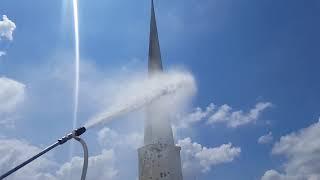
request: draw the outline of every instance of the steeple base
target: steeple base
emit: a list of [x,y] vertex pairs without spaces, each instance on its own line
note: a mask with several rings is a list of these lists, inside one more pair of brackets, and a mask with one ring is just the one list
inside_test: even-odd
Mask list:
[[180,153],[181,148],[177,146],[158,143],[154,144],[147,145],[138,149],[139,161],[139,180],[182,180],[181,164]]

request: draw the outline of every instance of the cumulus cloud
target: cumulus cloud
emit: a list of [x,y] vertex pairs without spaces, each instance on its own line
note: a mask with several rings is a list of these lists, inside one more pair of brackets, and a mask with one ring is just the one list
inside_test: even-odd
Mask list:
[[[87,173],[87,179],[104,180],[114,180],[115,178],[118,174],[118,170],[114,167],[115,165],[115,155],[113,150],[109,150],[103,150],[101,154],[94,156],[89,157],[88,163],[89,165]],[[57,179],[79,180],[78,179],[80,178],[82,169],[83,162],[83,158],[79,157],[73,157],[71,161],[62,165],[60,169],[57,171],[56,175]]]
[[259,136],[258,143],[261,144],[268,144],[272,142],[273,141],[273,137],[272,132],[269,132],[269,133],[260,137]]
[[135,150],[143,145],[143,134],[141,133],[136,132],[123,135],[124,134],[120,134],[116,131],[109,128],[105,127],[98,132],[98,140],[99,144],[105,147],[110,147],[110,146],[114,147],[118,147],[121,146],[127,148],[131,148]]
[[[136,163],[132,163],[128,162],[128,157],[121,159],[120,155],[124,152],[130,153],[129,156],[137,156],[136,151],[136,147],[140,147],[142,142],[142,134],[130,133],[126,135],[121,134],[114,130],[108,128],[104,128],[98,132],[98,139],[103,146],[101,153],[89,157],[89,163],[87,179],[108,180],[118,180],[132,178],[137,172],[135,167]],[[240,155],[241,150],[239,147],[235,147],[230,143],[222,145],[218,147],[210,148],[205,147],[198,143],[191,141],[191,137],[178,141],[178,145],[182,147],[181,154],[184,174],[186,178],[191,177],[190,174],[196,175],[195,174],[208,172],[215,166],[225,163],[231,162]],[[70,162],[67,162],[61,165],[55,162],[52,156],[46,155],[38,159],[15,174],[9,177],[8,180],[12,179],[19,180],[31,180],[50,179],[48,180],[68,179],[72,180],[79,179],[81,173],[83,158],[81,157],[73,157]],[[9,169],[42,150],[36,146],[31,145],[25,141],[14,139],[8,139],[6,140],[0,140],[0,154],[4,154],[0,159],[0,173],[3,173]],[[128,167],[123,168],[126,163]],[[134,172],[129,172],[129,176],[127,174],[129,170]],[[129,147],[131,150],[125,150]],[[121,153],[116,153],[117,151],[121,151]],[[104,146],[110,146],[108,148]]]
[[232,107],[226,104],[219,107],[217,111],[207,120],[208,124],[224,123],[229,127],[234,128],[247,124],[256,122],[259,117],[264,110],[272,106],[272,104],[268,102],[260,102],[255,105],[255,107],[250,110],[248,111],[250,112],[245,112],[242,110],[236,111],[232,111]]
[[221,123],[226,125],[231,128],[236,128],[247,124],[254,123],[258,120],[262,112],[273,105],[269,102],[260,102],[255,105],[255,107],[251,109],[247,112],[242,111],[244,110],[233,111],[233,108],[226,104],[221,106],[217,106],[212,103],[204,110],[199,107],[197,107],[194,111],[189,114],[183,115],[178,115],[177,119],[176,128],[187,128],[192,124],[197,122],[204,121],[208,124],[219,124]]
[[202,121],[203,120],[209,116],[213,111],[215,109],[215,105],[212,103],[210,103],[203,111],[203,109],[199,107],[195,108],[195,110],[189,114],[185,115],[186,116],[178,115],[177,119],[179,119],[179,121],[176,127],[179,128],[188,128],[190,124],[191,124]]
[[[178,141],[177,145],[181,147],[181,152],[183,172],[185,178],[192,177],[200,173],[205,173],[210,171],[213,167],[217,165],[226,163],[231,162],[240,155],[241,151],[241,147],[235,147],[230,143],[219,146],[220,147],[209,148],[195,142],[192,142],[191,138],[186,138]],[[136,156],[136,149],[143,145],[143,135],[139,133],[134,133],[122,134],[112,129],[106,127],[97,132],[99,144],[105,147],[112,148],[118,151],[124,152],[126,148],[126,153],[130,153],[132,156]]]
[[11,79],[4,77],[0,77],[0,112],[4,112],[2,113],[8,112],[12,112],[16,107],[19,103],[23,101],[25,93],[25,85],[21,83]]
[[[135,132],[123,134],[111,128],[106,127],[98,131],[97,136],[97,140],[101,147],[102,151],[100,154],[93,156],[89,156],[89,165],[88,170],[87,179],[108,180],[113,180],[132,179],[137,172],[137,149],[143,145],[143,134]],[[67,179],[74,180],[78,179],[82,168],[83,157],[73,157],[71,161],[64,164],[61,167],[55,174],[56,179]],[[135,159],[135,161],[128,160],[130,159]]]
[[284,136],[280,138],[280,141],[275,144],[272,150],[272,154],[277,155],[283,155],[288,160],[284,165],[284,169],[283,173],[279,172],[276,170],[269,170],[263,175],[262,180],[272,180],[276,179],[283,180],[316,180],[320,179],[320,121],[308,127]]
[[269,170],[266,172],[265,173],[261,179],[262,180],[291,180],[291,179],[293,180],[293,177],[289,177],[281,174],[278,172],[274,170]]
[[15,118],[12,118],[16,115],[12,115],[17,108],[23,101],[25,97],[25,85],[21,83],[11,79],[4,77],[0,77],[0,125],[6,125],[6,126],[11,124]]
[[194,177],[193,175],[200,173],[204,173],[210,171],[212,167],[221,164],[231,162],[240,155],[241,151],[241,147],[234,147],[231,143],[220,145],[222,146],[212,148],[208,148],[196,142],[192,142],[191,138],[184,138],[186,139],[179,140],[177,144],[179,146],[182,148],[181,153],[183,172],[185,177]]
[[[20,163],[31,157],[37,153],[41,150],[39,148],[30,144],[25,141],[14,139],[0,139],[0,174],[2,174],[9,170]],[[49,172],[51,168],[55,167],[55,163],[47,158],[45,157],[41,157],[35,161],[27,166],[21,169],[7,178],[9,180],[31,180],[31,179],[35,180],[48,179],[50,180],[54,178]]]
[[6,52],[4,51],[0,51],[0,57],[6,55]]
[[4,38],[9,40],[13,40],[13,32],[16,28],[16,26],[14,22],[9,19],[6,15],[3,15],[2,17],[2,21],[0,21],[0,39]]
[[[47,155],[44,155],[21,169],[7,178],[9,180],[41,180],[45,179],[52,180],[64,179],[73,180],[79,179],[81,174],[83,162],[83,157],[73,157],[71,161],[60,165]],[[0,174],[2,174],[29,158],[41,151],[41,149],[36,146],[32,145],[25,141],[16,139],[0,139],[0,154],[3,156],[0,156]],[[87,179],[106,180],[113,180],[117,179],[118,171],[115,167],[115,161],[116,157],[113,149],[108,149],[110,150],[103,149],[101,153],[97,155],[89,157],[89,165],[87,175]]]

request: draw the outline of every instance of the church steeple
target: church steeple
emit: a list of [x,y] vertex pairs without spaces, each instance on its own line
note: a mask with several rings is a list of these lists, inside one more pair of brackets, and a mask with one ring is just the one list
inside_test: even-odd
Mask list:
[[[175,146],[169,116],[164,109],[165,99],[160,99],[150,104],[146,109],[146,114],[144,138],[144,146],[138,149],[139,159],[139,180],[158,180],[162,179],[171,180],[182,180],[182,174],[180,154],[181,147]],[[150,78],[155,78],[158,74],[163,72],[160,49],[155,13],[153,0],[151,0],[151,14],[150,29],[149,50],[148,69]]]
[[[157,142],[161,142],[167,144],[174,144],[172,129],[170,123],[169,117],[165,114],[160,112],[161,110],[161,102],[155,102],[147,107],[147,118],[145,122],[145,133],[144,139],[145,145],[151,144]],[[154,5],[153,0],[151,0],[151,14],[150,27],[149,46],[148,69],[149,74],[150,78],[151,78],[159,73],[163,72],[163,68],[162,64],[160,47],[159,42],[157,27]]]
[[151,75],[157,72],[161,72],[163,69],[162,64],[160,47],[159,42],[157,27],[153,0],[152,0],[151,11],[150,31],[149,44],[149,53],[148,70],[150,75]]

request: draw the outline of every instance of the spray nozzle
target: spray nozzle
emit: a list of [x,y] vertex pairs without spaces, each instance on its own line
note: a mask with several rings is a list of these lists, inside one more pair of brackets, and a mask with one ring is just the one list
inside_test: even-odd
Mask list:
[[75,136],[79,136],[83,134],[85,131],[86,133],[86,128],[84,127],[80,127],[82,128],[79,128],[73,131]]
[[58,140],[59,144],[63,144],[69,140],[75,137],[77,137],[83,134],[86,130],[86,128],[84,127],[82,127],[74,130],[70,133],[66,135]]

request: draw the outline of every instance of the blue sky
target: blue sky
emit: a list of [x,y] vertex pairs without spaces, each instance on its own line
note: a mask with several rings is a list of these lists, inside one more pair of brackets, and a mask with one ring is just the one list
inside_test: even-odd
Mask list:
[[[229,162],[210,164],[210,170],[205,172],[193,172],[198,179],[208,180],[215,179],[234,180],[290,178],[303,179],[320,179],[320,158],[315,158],[313,170],[303,171],[311,166],[310,157],[320,157],[319,151],[320,142],[315,137],[320,134],[318,119],[320,115],[319,53],[320,45],[320,10],[320,2],[315,0],[305,1],[293,0],[289,1],[219,0],[205,0],[165,1],[155,1],[163,63],[166,69],[179,68],[191,71],[197,81],[198,91],[188,111],[193,114],[199,106],[203,112],[210,103],[215,103],[216,108],[206,116],[181,129],[177,139],[191,138],[195,142],[209,148],[219,147],[230,142],[232,146],[241,148],[241,152]],[[71,1],[47,1],[35,0],[31,3],[26,1],[2,0],[0,7],[0,15],[7,15],[16,25],[13,35],[13,41],[1,38],[0,51],[5,51],[6,55],[0,56],[0,75],[25,86],[15,85],[17,92],[23,91],[23,96],[10,111],[1,107],[1,103],[6,104],[5,93],[0,94],[0,118],[14,120],[0,124],[2,141],[7,140],[7,145],[0,145],[0,152],[5,153],[10,145],[10,141],[27,142],[28,148],[45,147],[72,128],[74,43],[72,10]],[[81,69],[79,126],[103,105],[112,103],[107,98],[112,95],[120,85],[114,85],[118,80],[121,84],[128,82],[128,77],[137,72],[146,72],[147,61],[150,9],[150,1],[136,1],[113,0],[103,1],[95,0],[87,1],[79,0],[79,18]],[[134,146],[128,154],[126,141],[127,137],[138,137],[143,131],[142,119],[132,122],[129,115],[107,125],[109,129],[91,131],[85,136],[89,141],[91,156],[98,156],[104,152],[115,153],[106,160],[112,160],[112,167],[105,167],[120,171],[115,179],[135,179],[137,175],[137,154]],[[257,117],[237,127],[229,127],[227,122],[232,120],[232,112],[243,111],[242,115],[246,118],[258,103],[271,103],[270,107],[263,108]],[[61,147],[43,161],[56,169],[69,160],[68,147]],[[115,133],[115,141],[125,142],[118,145],[107,144],[99,145],[97,131],[102,138],[104,133]],[[225,104],[232,108],[227,114],[219,119],[222,123],[208,123],[209,119]],[[55,173],[34,167],[24,173]],[[272,139],[261,144],[258,139],[272,131]],[[315,147],[307,143],[302,146],[311,149],[306,151],[299,150],[300,142],[312,142],[319,146]],[[132,117],[143,119],[138,111]],[[0,164],[0,173],[6,169],[6,165]],[[305,162],[297,167],[293,167],[294,162]],[[122,164],[122,160],[133,164]],[[283,148],[288,146],[295,151]],[[100,95],[106,99],[100,100]],[[75,154],[80,155],[81,150]],[[204,168],[200,165],[195,167]]]

